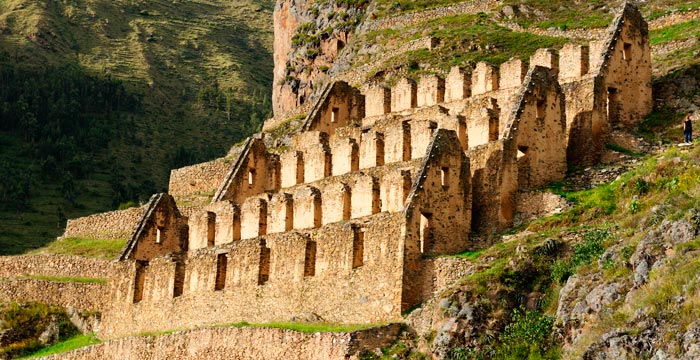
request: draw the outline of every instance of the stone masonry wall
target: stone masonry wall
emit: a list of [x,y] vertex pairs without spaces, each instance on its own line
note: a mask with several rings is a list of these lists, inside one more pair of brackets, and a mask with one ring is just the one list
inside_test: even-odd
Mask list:
[[76,219],[69,219],[62,238],[75,237],[99,239],[127,239],[140,220],[143,211],[143,207],[136,207],[123,210],[119,210],[96,214]]
[[22,302],[37,302],[65,307],[72,307],[85,310],[105,311],[110,301],[107,284],[99,283],[65,282],[49,281],[33,279],[0,279],[0,300]]
[[220,158],[215,160],[172,170],[170,176],[168,192],[178,200],[184,197],[196,195],[204,195],[210,197],[222,181],[231,166],[225,158]]
[[47,357],[45,359],[84,360],[127,360],[160,359],[177,360],[181,359],[196,360],[212,360],[216,359],[239,360],[282,359],[331,360],[347,360],[358,359],[362,350],[373,350],[390,345],[399,335],[400,325],[390,325],[383,327],[359,331],[335,333],[326,332],[306,333],[274,328],[226,327],[185,331],[159,336],[132,337],[110,341],[61,354]]
[[35,256],[4,256],[0,257],[0,277],[4,278],[31,275],[38,275],[68,277],[108,278],[111,266],[111,261],[104,259],[99,259],[65,255],[39,255]]
[[[300,321],[307,320],[340,323],[360,323],[393,321],[401,318],[401,243],[402,213],[389,214],[381,213],[373,216],[330,224],[317,229],[271,234],[248,240],[235,241],[230,244],[191,251],[186,259],[180,260],[176,257],[164,257],[151,260],[143,271],[143,285],[135,284],[137,267],[133,261],[123,262],[116,271],[111,291],[112,305],[104,315],[102,337],[111,338],[147,331],[170,330],[174,325],[187,328],[244,321],[263,323],[277,321]],[[227,259],[222,270],[220,254]],[[141,298],[133,296],[138,288]],[[178,267],[185,270],[178,274]]]

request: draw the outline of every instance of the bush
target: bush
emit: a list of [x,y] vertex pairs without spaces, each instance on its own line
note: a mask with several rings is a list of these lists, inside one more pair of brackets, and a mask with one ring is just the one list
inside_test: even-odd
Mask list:
[[20,357],[36,351],[45,346],[39,342],[39,337],[51,323],[55,323],[58,329],[57,341],[62,341],[71,338],[79,333],[78,329],[72,324],[64,310],[60,308],[38,303],[21,304],[11,303],[2,310],[2,324],[1,328],[4,333],[4,340],[8,344],[0,350],[0,357],[10,357],[8,358]]
[[571,266],[576,267],[588,264],[594,259],[602,255],[605,250],[603,243],[610,235],[607,230],[600,229],[596,229],[585,234],[582,243],[574,245],[571,261]]
[[506,359],[522,359],[541,358],[549,349],[553,344],[551,335],[554,322],[554,317],[543,314],[537,311],[528,311],[522,306],[513,310],[511,319],[511,323],[507,325],[499,337],[500,345],[497,350],[497,358]]

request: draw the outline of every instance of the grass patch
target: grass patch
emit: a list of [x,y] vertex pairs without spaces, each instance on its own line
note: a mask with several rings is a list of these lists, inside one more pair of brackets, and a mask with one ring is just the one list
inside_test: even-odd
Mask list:
[[610,150],[620,153],[636,157],[643,157],[644,155],[623,147],[616,144],[606,144],[605,147]]
[[75,255],[96,258],[100,258],[111,259],[117,257],[127,241],[122,239],[114,240],[109,240],[85,238],[78,238],[74,237],[61,239],[55,241],[42,248],[32,251],[31,254],[52,254]]
[[39,358],[40,357],[63,353],[84,347],[101,343],[101,341],[93,334],[87,334],[74,337],[62,342],[53,345],[36,352],[25,357],[23,359]]
[[455,255],[451,256],[453,257],[467,259],[473,261],[477,259],[483,254],[485,250],[481,248],[481,250],[468,251]]
[[693,37],[700,37],[700,20],[692,20],[687,22],[673,25],[658,29],[652,30],[650,32],[650,41],[652,46],[662,44],[668,42],[687,39]]

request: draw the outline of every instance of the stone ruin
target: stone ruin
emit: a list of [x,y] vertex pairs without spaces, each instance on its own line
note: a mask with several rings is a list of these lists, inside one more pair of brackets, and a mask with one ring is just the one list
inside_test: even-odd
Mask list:
[[435,75],[422,76],[418,82],[403,78],[391,89],[371,84],[356,88],[342,82],[330,83],[286,148],[270,149],[261,133],[248,139],[216,190],[210,204],[185,208],[170,194],[155,194],[145,208],[142,217],[114,267],[110,282],[111,303],[103,317],[101,337],[113,338],[136,333],[240,322],[317,321],[340,323],[381,323],[401,320],[403,313],[430,297],[436,289],[425,270],[428,258],[482,247],[473,234],[489,234],[509,227],[518,208],[516,194],[564,179],[568,164],[589,165],[598,162],[611,129],[632,126],[652,110],[651,67],[648,26],[634,5],[627,4],[613,22],[604,40],[585,45],[568,44],[559,51],[540,49],[528,61],[513,58],[497,67],[483,62],[470,70],[454,67],[445,79]]

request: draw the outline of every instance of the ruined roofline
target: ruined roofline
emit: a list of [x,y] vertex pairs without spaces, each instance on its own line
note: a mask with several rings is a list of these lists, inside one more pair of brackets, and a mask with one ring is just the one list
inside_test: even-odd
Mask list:
[[132,233],[131,238],[127,242],[117,258],[116,261],[124,261],[130,258],[138,242],[138,240],[146,229],[146,225],[148,221],[152,216],[157,206],[163,198],[165,194],[163,193],[157,193],[152,196],[146,206],[139,222],[137,226]]
[[441,128],[439,128],[435,130],[434,129],[432,138],[426,150],[425,154],[412,183],[411,189],[408,194],[404,203],[403,215],[406,217],[410,215],[409,213],[414,203],[418,193],[423,187],[428,175],[427,173],[435,151],[439,150],[439,144],[445,141],[455,141],[459,144],[459,140],[455,131]]
[[324,85],[323,90],[320,96],[318,96],[311,110],[305,119],[301,127],[301,131],[310,131],[313,124],[319,120],[321,110],[329,97],[331,92],[335,86],[338,82],[329,82]]
[[604,44],[601,48],[601,52],[598,56],[599,60],[596,67],[591,73],[595,76],[605,75],[609,64],[610,54],[614,51],[615,45],[618,40],[623,25],[626,19],[636,20],[640,22],[639,30],[642,36],[648,38],[649,35],[648,24],[635,4],[629,0],[625,0],[623,7],[618,13],[613,21],[606,31],[606,34]]
[[[528,71],[523,82],[513,102],[513,106],[510,112],[505,126],[500,138],[506,140],[513,140],[518,130],[517,124],[521,119],[521,115],[526,105],[527,101],[526,97],[534,88],[536,84],[536,80],[540,79],[552,84],[558,94],[563,94],[559,83],[552,73],[550,69],[542,66],[537,65]],[[563,131],[566,127],[565,117],[562,122]],[[562,96],[559,101],[564,101]]]
[[212,204],[219,201],[223,201],[232,183],[235,178],[235,175],[239,172],[242,165],[245,160],[250,152],[253,143],[255,139],[253,135],[247,139],[243,148],[239,154],[234,164],[226,175],[211,201]]

